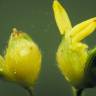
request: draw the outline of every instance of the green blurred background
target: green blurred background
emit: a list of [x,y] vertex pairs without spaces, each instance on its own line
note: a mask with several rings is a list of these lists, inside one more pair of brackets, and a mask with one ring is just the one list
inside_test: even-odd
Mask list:
[[[13,27],[15,27],[19,30],[21,30],[27,32],[39,46],[41,48],[43,56],[42,66],[40,75],[34,90],[34,96],[72,96],[72,93],[71,88],[69,84],[64,78],[61,74],[56,64],[55,55],[56,51],[61,39],[61,37],[59,33],[59,31],[56,25],[53,14],[52,5],[53,0],[0,0],[0,53],[4,54],[4,51],[7,46],[8,39],[12,30]],[[96,16],[96,0],[59,0],[65,7],[69,14],[71,20],[73,24],[73,26],[78,23],[89,18]],[[0,96],[28,96],[28,95],[27,91],[23,89],[23,88],[16,84],[7,82],[7,81],[0,80]],[[88,38],[83,42],[87,42],[90,46],[91,47],[95,46],[96,39],[96,33],[94,33]],[[88,89],[83,92],[84,96],[96,96],[96,90],[95,88],[93,89]]]

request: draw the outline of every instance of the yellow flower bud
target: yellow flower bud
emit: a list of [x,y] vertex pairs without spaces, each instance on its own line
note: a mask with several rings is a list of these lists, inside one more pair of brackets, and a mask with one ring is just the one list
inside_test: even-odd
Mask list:
[[15,29],[13,29],[13,31],[10,37],[4,58],[4,64],[5,62],[3,69],[3,73],[5,77],[6,78],[10,80],[15,81],[22,85],[27,86],[32,86],[34,85],[36,80],[37,80],[40,70],[41,66],[41,54],[40,50],[37,45],[26,33],[19,31],[18,31]]
[[72,85],[77,86],[83,82],[83,77],[84,79],[85,74],[84,72],[87,65],[86,66],[86,62],[88,57],[88,45],[81,42],[81,40],[82,40],[91,34],[96,28],[96,17],[85,21],[82,23],[76,25],[72,28],[70,21],[70,20],[66,11],[65,8],[63,8],[61,4],[56,0],[54,0],[53,5],[53,9],[56,22],[57,25],[61,34],[62,36],[63,34],[63,37],[56,53],[56,58],[58,65],[59,68],[62,74],[65,76],[66,80],[68,80]]

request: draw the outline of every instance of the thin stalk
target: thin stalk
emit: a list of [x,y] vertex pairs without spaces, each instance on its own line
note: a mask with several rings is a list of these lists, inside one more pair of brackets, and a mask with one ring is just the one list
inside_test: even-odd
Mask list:
[[82,96],[83,89],[78,89],[78,90],[73,87],[72,86],[73,96]]
[[78,89],[80,90],[77,90],[76,94],[78,95],[76,96],[82,96],[83,89]]
[[29,96],[33,96],[33,92],[31,88],[27,87],[24,87],[24,89],[26,89],[29,94]]

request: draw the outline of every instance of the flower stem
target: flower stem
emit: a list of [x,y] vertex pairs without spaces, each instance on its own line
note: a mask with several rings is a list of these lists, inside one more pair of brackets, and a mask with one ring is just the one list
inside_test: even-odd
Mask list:
[[33,96],[33,94],[32,89],[28,87],[24,87],[25,90],[26,88],[27,92],[28,90],[29,96]]
[[77,90],[76,94],[78,95],[76,96],[81,96],[82,94],[83,89],[78,89],[80,90]]
[[78,89],[78,90],[73,87],[72,86],[73,96],[82,96],[82,93],[84,89]]

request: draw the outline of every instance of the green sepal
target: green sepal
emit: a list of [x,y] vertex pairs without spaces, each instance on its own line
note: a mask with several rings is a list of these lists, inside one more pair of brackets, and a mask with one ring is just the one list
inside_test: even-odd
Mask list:
[[83,87],[87,88],[91,88],[96,86],[96,47],[92,49],[89,51],[89,56],[86,63],[85,73],[84,82],[84,86]]

